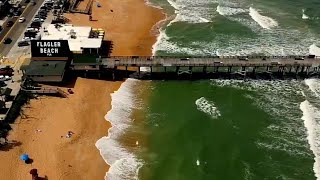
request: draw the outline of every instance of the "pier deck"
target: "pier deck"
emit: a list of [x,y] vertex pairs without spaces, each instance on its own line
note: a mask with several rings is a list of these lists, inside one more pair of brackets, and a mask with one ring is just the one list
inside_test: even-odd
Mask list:
[[182,67],[186,66],[187,67],[202,67],[206,66],[208,67],[212,66],[223,67],[258,67],[277,66],[275,67],[284,66],[309,66],[316,67],[320,66],[320,59],[315,58],[311,59],[312,58],[307,58],[303,60],[298,60],[286,58],[267,58],[266,60],[262,60],[262,58],[250,59],[246,61],[233,58],[192,58],[181,60],[181,58],[159,57],[139,57],[135,58],[129,57],[112,57],[110,58],[106,58],[102,59],[102,65],[108,68],[113,68],[118,66],[139,67],[171,67],[171,66],[175,67],[177,66]]

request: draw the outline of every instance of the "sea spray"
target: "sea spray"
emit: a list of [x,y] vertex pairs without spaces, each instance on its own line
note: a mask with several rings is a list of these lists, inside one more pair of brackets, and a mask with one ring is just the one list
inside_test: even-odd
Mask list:
[[220,112],[213,102],[212,101],[208,101],[206,98],[202,97],[198,99],[197,99],[195,103],[197,107],[198,110],[203,112],[211,116],[212,118],[216,119],[220,116],[221,116]]
[[220,15],[225,16],[237,15],[238,14],[247,12],[249,11],[241,8],[230,7],[222,6],[218,5],[216,9],[216,10]]
[[136,102],[135,93],[132,91],[139,81],[134,79],[127,79],[121,86],[118,90],[111,94],[112,99],[111,103],[112,107],[105,117],[105,119],[111,123],[112,127],[108,131],[108,137],[103,137],[96,142],[96,147],[100,150],[100,154],[106,162],[106,163],[110,165],[110,168],[106,175],[105,179],[110,180],[116,180],[137,179],[138,170],[142,165],[142,161],[137,159],[135,155],[127,150],[119,141],[120,137],[131,124],[132,120],[130,117],[134,108],[140,104]]
[[258,11],[251,7],[249,9],[249,14],[255,22],[256,21],[262,28],[266,29],[270,29],[274,27],[278,26],[278,23],[273,19],[269,17],[261,15]]
[[320,98],[320,81],[317,79],[307,79],[304,81],[305,83],[309,88],[315,95],[316,97]]
[[320,56],[320,48],[318,47],[314,44],[312,44],[309,48],[309,54],[313,55]]
[[320,149],[319,151],[320,145],[320,129],[319,125],[320,121],[320,111],[309,102],[310,101],[305,100],[300,104],[300,108],[303,113],[303,115],[301,119],[304,120],[304,124],[307,130],[307,134],[308,134],[307,138],[310,145],[310,149],[311,149],[315,156],[314,160],[315,160],[313,169],[318,180],[320,179]]
[[178,22],[199,23],[206,23],[211,22],[211,20],[213,16],[213,14],[208,6],[212,5],[214,2],[206,0],[200,0],[196,1],[188,0],[179,0],[173,1],[175,0],[167,0],[168,2],[175,10],[176,17],[175,18],[170,24],[174,22]]
[[309,19],[309,15],[308,17],[305,13],[305,9],[302,9],[302,19]]

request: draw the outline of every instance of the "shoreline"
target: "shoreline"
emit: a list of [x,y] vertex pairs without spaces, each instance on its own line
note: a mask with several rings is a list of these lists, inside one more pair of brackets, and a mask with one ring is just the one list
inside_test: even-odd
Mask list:
[[[104,147],[110,149],[110,144],[114,146],[115,140],[111,138],[112,134],[116,133],[118,129],[112,121],[111,115],[115,109],[114,104],[115,98],[113,97],[121,93],[122,88],[128,84],[133,83],[132,81],[138,81],[130,78],[123,81],[120,86],[117,90],[110,94],[111,98],[111,108],[104,117],[107,122],[111,125],[106,135],[101,137],[95,144],[96,148],[100,151],[101,158],[110,166],[105,176],[105,180],[107,178],[108,174],[113,177],[119,176],[119,174],[110,171],[116,171],[119,167],[116,163],[124,159],[128,161],[127,157],[131,163],[136,163],[133,168],[137,171],[128,173],[136,173],[135,180],[137,177],[139,170],[142,166],[141,162],[137,162],[134,156],[132,156],[128,151],[121,152],[124,157],[120,157],[115,161],[111,159],[115,157],[109,158],[112,160],[109,160],[103,156],[109,156],[104,154],[104,150],[103,145],[109,144],[109,146]],[[152,5],[149,1],[141,0],[147,8],[153,8],[156,10],[160,11],[164,18],[157,20],[154,25],[150,29],[149,31],[154,40],[153,44],[149,47],[149,52],[142,55],[155,55],[154,47],[157,43],[161,33],[161,29],[168,20],[167,15],[161,7],[156,6]],[[117,151],[123,151],[121,144],[116,144],[120,147]],[[118,130],[122,132],[126,130]],[[113,166],[117,166],[114,168],[113,170]],[[137,55],[136,53],[132,55]],[[110,142],[111,140],[111,143],[107,143]],[[128,115],[131,116],[131,114]],[[137,54],[140,55],[142,54]]]
[[[48,179],[66,179],[70,180],[89,179],[103,179],[110,168],[99,152],[95,144],[99,139],[108,135],[111,128],[111,123],[104,118],[107,112],[112,110],[111,104],[112,100],[110,94],[114,93],[118,91],[123,82],[113,82],[89,79],[78,78],[72,88],[75,93],[64,99],[53,97],[42,96],[36,100],[32,99],[29,104],[24,106],[22,114],[25,117],[20,117],[12,124],[13,128],[10,132],[8,138],[11,143],[7,151],[0,150],[0,159],[3,163],[0,166],[3,170],[0,175],[9,179],[24,179],[29,176],[28,172],[33,168],[37,168],[40,177],[48,177]],[[100,8],[96,7],[96,2],[93,2],[93,19],[99,17],[98,21],[89,21],[87,15],[79,14],[64,14],[74,26],[91,26],[94,28],[103,28],[106,32],[105,40],[113,41],[114,45],[112,55],[151,55],[152,51],[152,46],[156,43],[157,36],[151,32],[153,26],[163,19],[164,13],[160,10],[150,6],[143,0],[129,0],[126,2],[121,2],[114,0],[98,2],[103,6]],[[23,153],[28,153],[33,160],[33,163],[29,165],[24,164],[18,157]],[[64,137],[68,131],[74,132],[71,138]],[[135,23],[135,19],[144,19],[138,23]],[[107,10],[113,10],[112,13]],[[65,87],[64,90],[71,87]]]

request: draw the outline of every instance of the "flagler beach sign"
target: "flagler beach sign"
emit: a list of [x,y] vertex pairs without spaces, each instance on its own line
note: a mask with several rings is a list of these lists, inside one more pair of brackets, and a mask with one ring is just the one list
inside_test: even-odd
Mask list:
[[68,57],[70,53],[68,42],[67,40],[38,40],[34,41],[31,41],[31,49],[32,57]]

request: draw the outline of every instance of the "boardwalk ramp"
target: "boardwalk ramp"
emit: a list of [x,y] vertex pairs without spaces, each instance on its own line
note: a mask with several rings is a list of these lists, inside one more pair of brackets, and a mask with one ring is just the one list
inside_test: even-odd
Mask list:
[[22,88],[23,91],[33,94],[51,95],[57,95],[61,97],[66,98],[68,97],[68,94],[61,89],[59,88],[43,88],[34,90],[30,90],[28,89]]

